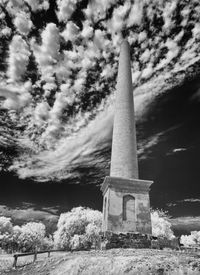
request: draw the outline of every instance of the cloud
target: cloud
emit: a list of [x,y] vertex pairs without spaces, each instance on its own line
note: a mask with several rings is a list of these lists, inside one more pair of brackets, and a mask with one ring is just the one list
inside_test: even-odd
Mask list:
[[144,42],[147,37],[147,35],[146,31],[143,31],[139,33],[138,38],[138,42],[140,43]]
[[149,60],[151,55],[151,51],[147,48],[140,57],[141,62],[145,63]]
[[4,100],[1,105],[1,108],[16,110],[20,109],[26,106],[31,100],[31,96],[29,92],[31,88],[31,84],[29,81],[22,86],[14,87],[11,85],[4,86],[0,87],[0,97],[1,95],[4,99]]
[[87,19],[94,23],[98,22],[101,18],[104,18],[108,9],[116,3],[116,1],[114,0],[103,0],[101,1],[95,0],[93,1],[89,1],[88,5],[86,9],[84,9],[84,13]]
[[163,29],[166,33],[169,33],[173,27],[174,25],[174,23],[172,19],[177,6],[177,0],[173,1],[166,2],[166,3],[163,13],[164,24]]
[[190,199],[185,199],[180,202],[200,202],[200,199],[194,198],[188,198]]
[[2,21],[5,17],[5,14],[1,8],[0,6],[0,18]]
[[128,17],[127,24],[127,26],[130,27],[134,25],[140,25],[142,21],[143,15],[143,1],[137,0],[136,0],[132,6],[131,5],[131,9]]
[[[44,91],[45,91],[44,95],[47,97],[51,96],[50,95],[50,91],[54,90],[58,87],[57,86],[55,83],[49,82],[44,85],[43,86]],[[55,79],[51,80],[54,81],[54,80]]]
[[31,29],[33,25],[31,20],[30,19],[30,15],[22,11],[18,13],[17,14],[17,15],[14,20],[14,23],[18,31],[22,34],[27,35]]
[[[14,162],[13,168],[22,177],[31,176],[41,180],[77,177],[81,175],[77,170],[80,165],[85,165],[89,167],[100,167],[104,161],[108,164],[108,157],[103,158],[99,151],[110,145],[112,122],[112,107],[116,81],[119,51],[123,31],[131,45],[131,61],[137,120],[141,120],[155,98],[183,82],[189,70],[191,75],[196,75],[195,64],[200,61],[200,57],[198,53],[199,45],[199,10],[195,0],[191,0],[187,4],[182,0],[182,9],[177,12],[177,1],[131,1],[99,0],[89,1],[82,11],[85,16],[77,18],[79,25],[71,14],[77,11],[77,6],[81,3],[77,0],[66,1],[62,0],[57,0],[57,24],[46,22],[46,26],[30,31],[32,27],[30,18],[36,19],[40,12],[49,8],[49,1],[33,0],[2,1],[18,31],[9,29],[6,19],[3,26],[5,47],[1,51],[9,57],[1,59],[8,64],[7,74],[1,72],[3,95],[1,107],[17,110],[21,109],[21,118],[24,129],[17,143],[21,155]],[[144,144],[144,156],[162,137],[162,132],[160,136],[154,136]],[[21,92],[25,80],[30,75],[35,83],[32,87]],[[21,85],[9,87],[11,82],[20,82]],[[9,39],[9,33],[14,35],[11,43]],[[23,105],[28,107],[22,111]],[[95,157],[98,151],[99,159]],[[180,13],[180,17],[175,16]]]
[[[70,173],[70,167],[79,167],[80,163],[89,162],[93,165],[95,161],[91,157],[91,154],[104,148],[111,142],[112,124],[113,116],[109,109],[99,115],[95,120],[90,122],[88,126],[81,129],[78,135],[74,135],[67,138],[67,137],[62,138],[57,145],[55,150],[51,151],[51,150],[45,152],[34,157],[27,162],[22,165],[22,163],[16,161],[11,169],[17,169],[18,173],[21,178],[32,177],[36,177],[40,181],[50,179],[59,179],[72,177],[76,176]],[[96,165],[98,162],[98,158],[95,160]],[[105,124],[107,126],[105,129]],[[32,164],[35,163],[36,165]]]
[[106,64],[101,74],[101,75],[104,79],[111,78],[112,78],[114,73],[115,73],[115,69],[114,71],[113,68],[111,64]]
[[73,42],[76,40],[79,33],[79,29],[76,24],[71,21],[70,21],[66,24],[66,28],[65,29],[61,34],[67,42],[69,40]]
[[[1,32],[0,37],[5,36],[10,36],[12,31],[11,32],[11,28],[7,27],[6,27],[2,29],[1,28]],[[2,37],[2,39],[3,39],[3,38]]]
[[58,219],[57,209],[49,209],[43,208],[39,210],[38,209],[38,205],[30,204],[30,206],[23,205],[20,210],[19,207],[8,207],[4,205],[0,205],[0,215],[3,216],[11,217],[12,221],[15,223],[24,223],[30,221],[34,221],[38,220],[41,221],[50,226],[52,224],[56,224]]
[[26,71],[27,66],[29,61],[30,51],[28,46],[25,40],[19,35],[15,35],[13,38],[9,47],[9,48],[8,69],[7,74],[11,81],[20,81],[24,75]]
[[93,28],[91,24],[88,20],[85,20],[83,23],[83,28],[81,34],[81,36],[87,40],[88,39],[91,37],[92,37],[93,33]]
[[35,12],[39,10],[48,10],[49,8],[49,0],[24,0],[31,8],[32,11]]
[[15,15],[15,12],[20,10],[23,6],[23,0],[11,0],[9,1],[7,0],[2,1],[5,2],[2,4],[6,5],[7,4],[6,8],[8,11],[10,13],[14,15]]
[[174,153],[186,151],[186,148],[177,148],[173,149],[173,151]]
[[73,12],[75,11],[77,3],[77,0],[71,0],[67,1],[63,0],[57,0],[58,11],[57,15],[59,20],[61,21],[65,21],[65,22],[69,20]]
[[106,44],[105,35],[106,35],[105,31],[102,31],[98,29],[96,31],[95,29],[94,39],[94,43],[98,49],[105,49],[107,42]]
[[171,218],[170,221],[172,225],[173,230],[181,231],[185,231],[188,234],[192,231],[198,230],[199,232],[200,228],[200,217],[198,216],[181,216],[183,217]]
[[42,103],[38,103],[34,111],[35,120],[36,124],[42,125],[44,123],[49,119],[49,113],[50,107],[47,102],[40,102]]
[[[113,119],[113,97],[106,105],[102,104],[98,109],[101,110],[94,120],[89,120],[90,113],[80,114],[72,123],[73,130],[77,126],[77,131],[69,133],[70,129],[69,124],[65,133],[65,127],[59,123],[59,119],[65,107],[66,101],[63,101],[64,96],[60,94],[55,105],[53,110],[48,113],[51,121],[44,134],[40,139],[44,139],[48,144],[48,150],[44,151],[40,154],[25,157],[24,155],[22,160],[19,159],[15,161],[11,169],[16,171],[21,178],[33,177],[39,181],[69,179],[73,179],[80,176],[76,171],[80,166],[85,164],[88,169],[92,167],[101,167],[102,163],[102,156],[97,152],[100,152],[111,146]],[[154,99],[156,95],[149,88],[148,93],[141,93],[140,88],[135,89],[135,108],[137,119],[143,117],[146,108]],[[138,151],[140,158],[145,156],[151,151],[153,146],[157,144],[160,139],[165,136],[166,132],[163,132],[156,135],[143,143],[138,145],[142,148]],[[103,162],[109,162],[111,158],[105,160],[103,156]],[[56,146],[52,147],[53,141],[57,141]],[[172,130],[171,128],[166,131]],[[97,157],[93,157],[97,154]],[[67,86],[65,91],[67,91]]]
[[152,76],[153,72],[152,64],[150,63],[149,63],[147,68],[145,68],[142,72],[141,77],[146,79]]
[[168,39],[165,44],[165,45],[168,49],[169,50],[167,54],[166,58],[168,61],[169,62],[178,55],[180,49],[179,48],[177,45],[177,43],[175,41]]
[[42,79],[46,81],[47,82],[54,82],[54,76],[53,78],[54,70],[54,65],[57,64],[59,56],[59,50],[60,46],[59,41],[59,31],[57,27],[54,23],[49,23],[43,31],[41,35],[42,40],[42,44],[41,46],[37,44],[33,39],[31,42],[32,48],[34,52],[36,60],[38,64],[38,67],[41,73],[42,77]]
[[200,38],[200,23],[196,23],[193,29],[192,28],[193,37],[196,38]]
[[122,30],[126,25],[125,17],[128,13],[131,7],[130,2],[128,1],[126,1],[125,4],[115,8],[113,12],[113,15],[111,19],[109,25],[110,23],[110,28],[112,33],[117,33],[122,31]]

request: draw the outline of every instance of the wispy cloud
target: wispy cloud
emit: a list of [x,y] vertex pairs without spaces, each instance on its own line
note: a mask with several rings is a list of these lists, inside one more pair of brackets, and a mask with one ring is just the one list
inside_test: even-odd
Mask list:
[[173,229],[179,231],[184,231],[188,233],[188,234],[192,231],[196,230],[199,231],[200,229],[200,217],[198,216],[183,216],[181,217],[169,219],[172,224]]
[[[21,1],[13,1],[1,0],[3,19],[6,11],[10,17],[11,23],[3,22],[1,30],[5,37],[12,37],[11,41],[4,40],[9,49],[6,53],[9,57],[4,59],[7,65],[7,70],[4,74],[0,91],[2,98],[1,107],[11,110],[17,110],[15,115],[19,117],[24,129],[17,139],[16,145],[21,153],[10,168],[16,171],[20,177],[32,177],[38,180],[73,178],[79,173],[75,168],[85,163],[89,167],[102,166],[102,155],[98,155],[100,161],[95,155],[105,148],[110,148],[112,129],[113,106],[119,51],[121,40],[126,34],[131,46],[131,61],[137,120],[141,120],[151,103],[161,94],[182,83],[187,73],[195,75],[194,65],[200,61],[199,50],[200,33],[199,16],[199,5],[195,0],[189,1],[181,0],[183,9],[179,10],[179,1],[172,0],[165,2],[156,0],[130,1],[121,2],[112,0],[94,1],[80,5],[80,1],[72,0],[68,1],[57,0],[57,22],[41,22],[41,29],[35,30],[32,20],[36,14],[40,16],[50,8],[50,1],[29,0]],[[157,133],[145,142],[141,157],[162,138],[164,133]],[[173,153],[178,153],[181,148],[173,148]],[[110,161],[105,157],[105,164]]]
[[19,35],[15,35],[12,40],[10,44],[9,51],[8,66],[9,64],[7,73],[10,80],[14,82],[17,81],[21,80],[24,75],[26,71],[27,66],[29,61],[30,52],[29,47],[24,39]]

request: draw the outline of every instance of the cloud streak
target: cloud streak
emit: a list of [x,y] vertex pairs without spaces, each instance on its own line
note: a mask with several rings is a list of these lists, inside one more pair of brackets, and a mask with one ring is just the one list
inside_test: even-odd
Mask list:
[[[104,158],[100,152],[110,148],[111,142],[114,94],[116,83],[119,47],[122,37],[126,35],[131,47],[131,61],[135,100],[137,121],[141,120],[151,104],[157,97],[182,83],[187,75],[196,76],[195,66],[200,60],[199,51],[200,31],[198,15],[200,6],[195,0],[189,1],[181,0],[182,8],[180,9],[178,1],[170,1],[166,2],[154,0],[133,1],[91,1],[81,6],[79,1],[73,0],[68,1],[58,0],[55,12],[58,22],[41,22],[41,28],[36,30],[31,20],[37,15],[39,19],[45,13],[49,11],[50,5],[49,1],[6,1],[2,0],[5,10],[3,18],[4,22],[2,30],[10,29],[10,35],[13,39],[5,39],[5,52],[8,47],[7,56],[4,60],[7,65],[7,70],[2,73],[1,104],[1,108],[16,111],[16,116],[20,117],[23,128],[17,140],[16,148],[22,153],[14,159],[12,165],[7,169],[14,170],[22,178],[30,177],[43,181],[51,179],[59,180],[80,177],[78,169],[81,165],[86,167],[103,169],[109,165],[109,159],[107,154]],[[148,148],[158,141],[161,136],[153,136],[151,141],[145,141],[144,148]],[[6,12],[11,20],[4,20]],[[9,37],[8,31],[4,33]]]

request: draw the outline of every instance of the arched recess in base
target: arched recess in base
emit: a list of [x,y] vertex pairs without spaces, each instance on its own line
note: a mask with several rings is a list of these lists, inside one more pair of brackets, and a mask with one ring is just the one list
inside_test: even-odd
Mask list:
[[123,197],[123,221],[133,221],[131,222],[135,221],[136,212],[135,201],[135,197],[134,197],[131,195],[126,195],[124,196]]

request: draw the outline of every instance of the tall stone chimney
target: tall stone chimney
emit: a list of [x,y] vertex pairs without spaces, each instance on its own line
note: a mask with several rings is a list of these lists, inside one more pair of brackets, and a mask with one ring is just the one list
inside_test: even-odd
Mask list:
[[137,149],[136,139],[135,118],[134,113],[133,90],[130,60],[130,54],[129,45],[126,39],[121,45],[118,72],[117,89],[116,93],[115,108],[114,124],[113,133],[111,163],[111,170],[110,175],[114,177],[121,177],[131,179],[138,179],[138,172]]
[[138,179],[138,167],[137,152],[136,133],[132,82],[130,60],[130,51],[128,42],[126,40],[122,42],[121,47],[119,61],[115,106],[113,134],[110,176],[105,178],[101,188],[103,195],[103,231],[108,232],[106,231],[117,233],[137,232],[147,234],[151,234],[150,202],[149,199],[149,189],[152,182]]

